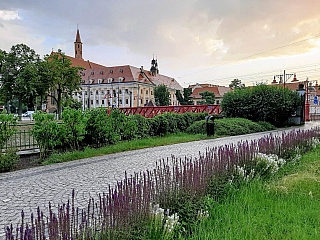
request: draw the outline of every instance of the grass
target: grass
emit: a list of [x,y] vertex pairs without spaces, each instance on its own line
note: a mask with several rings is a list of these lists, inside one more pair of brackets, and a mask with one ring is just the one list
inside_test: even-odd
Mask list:
[[212,138],[207,136],[203,134],[189,134],[180,132],[175,134],[169,134],[165,136],[161,137],[151,137],[147,138],[128,141],[119,142],[113,145],[111,145],[97,149],[91,148],[86,148],[82,151],[77,151],[62,153],[56,153],[52,154],[49,158],[43,161],[42,164],[45,165],[70,161],[98,156],[132,150],[161,146],[187,142],[202,140]]
[[209,210],[210,217],[200,222],[192,236],[187,239],[295,239],[320,239],[320,145],[317,149],[304,155],[298,163],[285,166],[283,170],[271,182],[265,183],[261,181],[254,181],[229,194],[224,202],[218,204],[211,199],[208,200]]

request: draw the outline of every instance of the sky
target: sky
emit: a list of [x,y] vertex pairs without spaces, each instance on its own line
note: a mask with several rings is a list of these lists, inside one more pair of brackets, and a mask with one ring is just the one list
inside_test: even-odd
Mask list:
[[76,0],[0,0],[0,50],[10,51],[11,46],[22,43],[26,44],[41,56],[60,49],[67,55],[74,56],[74,44],[77,27],[79,28],[83,47],[83,58],[106,66],[128,65],[150,69],[153,56],[158,60],[160,74],[175,78],[183,88],[196,83],[205,83],[223,86],[228,86],[233,79],[239,79],[247,86],[262,82],[271,83],[275,75],[296,73],[298,80],[303,81],[307,78],[312,82],[320,81],[320,0],[173,0]]

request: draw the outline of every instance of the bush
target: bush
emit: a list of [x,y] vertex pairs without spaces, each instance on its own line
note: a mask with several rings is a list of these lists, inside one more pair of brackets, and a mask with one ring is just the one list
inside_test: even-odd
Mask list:
[[266,121],[278,127],[283,126],[287,123],[288,119],[296,110],[299,105],[301,105],[301,99],[297,93],[287,88],[277,87],[264,85],[260,85],[251,88],[237,89],[234,91],[229,92],[224,95],[221,105],[223,112],[226,117],[234,118],[236,117],[245,118],[256,122],[261,121]]
[[62,116],[63,124],[60,126],[65,128],[66,134],[66,142],[74,149],[79,149],[79,145],[82,140],[84,139],[86,132],[87,117],[83,114],[81,110],[77,110],[69,108],[67,108],[62,112]]
[[200,120],[202,121],[197,121],[195,122],[186,129],[186,132],[190,134],[206,134],[206,120]]
[[[240,118],[224,118],[222,119],[215,119],[214,123],[215,125],[215,134],[221,136],[229,136],[247,134],[251,133],[258,132],[266,131],[274,129],[274,125],[273,127],[270,123],[263,122],[257,123],[246,119]],[[202,120],[196,122],[187,128],[186,132],[192,134],[206,134],[206,120]]]
[[7,114],[5,110],[0,114],[0,151],[2,150],[7,140],[14,134],[16,130],[15,127],[17,122],[17,118],[12,114]]
[[87,110],[85,114],[87,118],[86,131],[85,142],[92,144],[96,144],[100,146],[105,143],[107,143],[107,132],[112,131],[112,128],[110,118],[108,118],[107,114],[105,109],[101,108],[93,108],[95,109]]
[[6,153],[1,153],[0,151],[0,172],[10,171],[10,170],[14,168],[17,161],[18,161],[19,157],[16,153],[16,150],[11,149],[9,150],[10,149],[6,150]]
[[264,127],[265,131],[269,131],[277,129],[275,127],[275,126],[268,122],[263,121],[259,121],[258,123],[257,121],[258,124]]
[[54,119],[54,115],[45,113],[39,111],[32,115],[33,116],[35,123],[32,128],[31,132],[33,136],[39,145],[40,151],[40,157],[41,159],[45,158],[48,154],[50,150],[52,150],[58,146],[64,145],[63,144],[63,142],[65,138],[65,135],[64,128],[61,128],[58,123]]

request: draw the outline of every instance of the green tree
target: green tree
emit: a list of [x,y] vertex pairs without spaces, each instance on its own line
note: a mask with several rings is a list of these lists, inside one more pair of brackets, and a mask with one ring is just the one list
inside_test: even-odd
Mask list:
[[47,55],[45,58],[51,70],[51,74],[52,80],[50,88],[51,93],[56,91],[57,95],[51,94],[48,95],[55,100],[57,104],[57,111],[59,119],[61,118],[62,108],[63,102],[72,97],[72,92],[76,90],[80,89],[81,79],[80,71],[84,68],[80,67],[71,66],[71,62],[59,49],[58,52],[54,53],[49,56]]
[[215,102],[215,94],[212,92],[206,91],[198,94],[202,95],[201,96],[203,100],[198,102],[200,104],[214,104]]
[[170,105],[170,94],[166,85],[162,84],[160,85],[159,85],[154,88],[154,92],[155,102],[157,106],[166,106]]
[[234,81],[233,79],[229,85],[230,88],[239,89],[245,88],[245,84],[241,83],[241,80],[237,79],[234,79]]
[[193,103],[193,102],[190,96],[191,96],[192,92],[192,89],[190,88],[184,88],[183,91],[183,95],[182,95],[180,90],[176,90],[176,95],[178,102],[179,100],[180,105],[192,105]]
[[301,104],[301,100],[297,93],[287,88],[278,87],[274,86],[260,85],[251,88],[239,89],[224,94],[221,105],[223,113],[226,117],[239,117],[248,119],[254,121],[266,121],[278,127],[283,126],[291,115],[296,111],[297,107]]
[[23,102],[29,103],[31,98],[32,100],[35,95],[35,92],[33,81],[37,74],[37,64],[40,60],[39,55],[35,53],[36,52],[25,44],[19,44],[12,46],[10,52],[6,54],[2,51],[1,56],[2,60],[1,69],[1,82],[0,95],[3,95],[4,100],[8,103],[13,99],[18,99],[18,113],[21,118],[22,111],[22,106]]

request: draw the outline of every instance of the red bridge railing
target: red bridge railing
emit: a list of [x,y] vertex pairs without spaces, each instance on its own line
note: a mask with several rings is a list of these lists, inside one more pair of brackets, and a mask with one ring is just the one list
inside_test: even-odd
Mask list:
[[208,114],[220,114],[221,110],[220,105],[184,105],[180,106],[156,106],[136,107],[120,108],[120,111],[126,114],[127,115],[135,114],[139,114],[147,118],[151,118],[159,114],[167,112],[181,113],[190,112],[198,113],[201,112],[208,112]]

